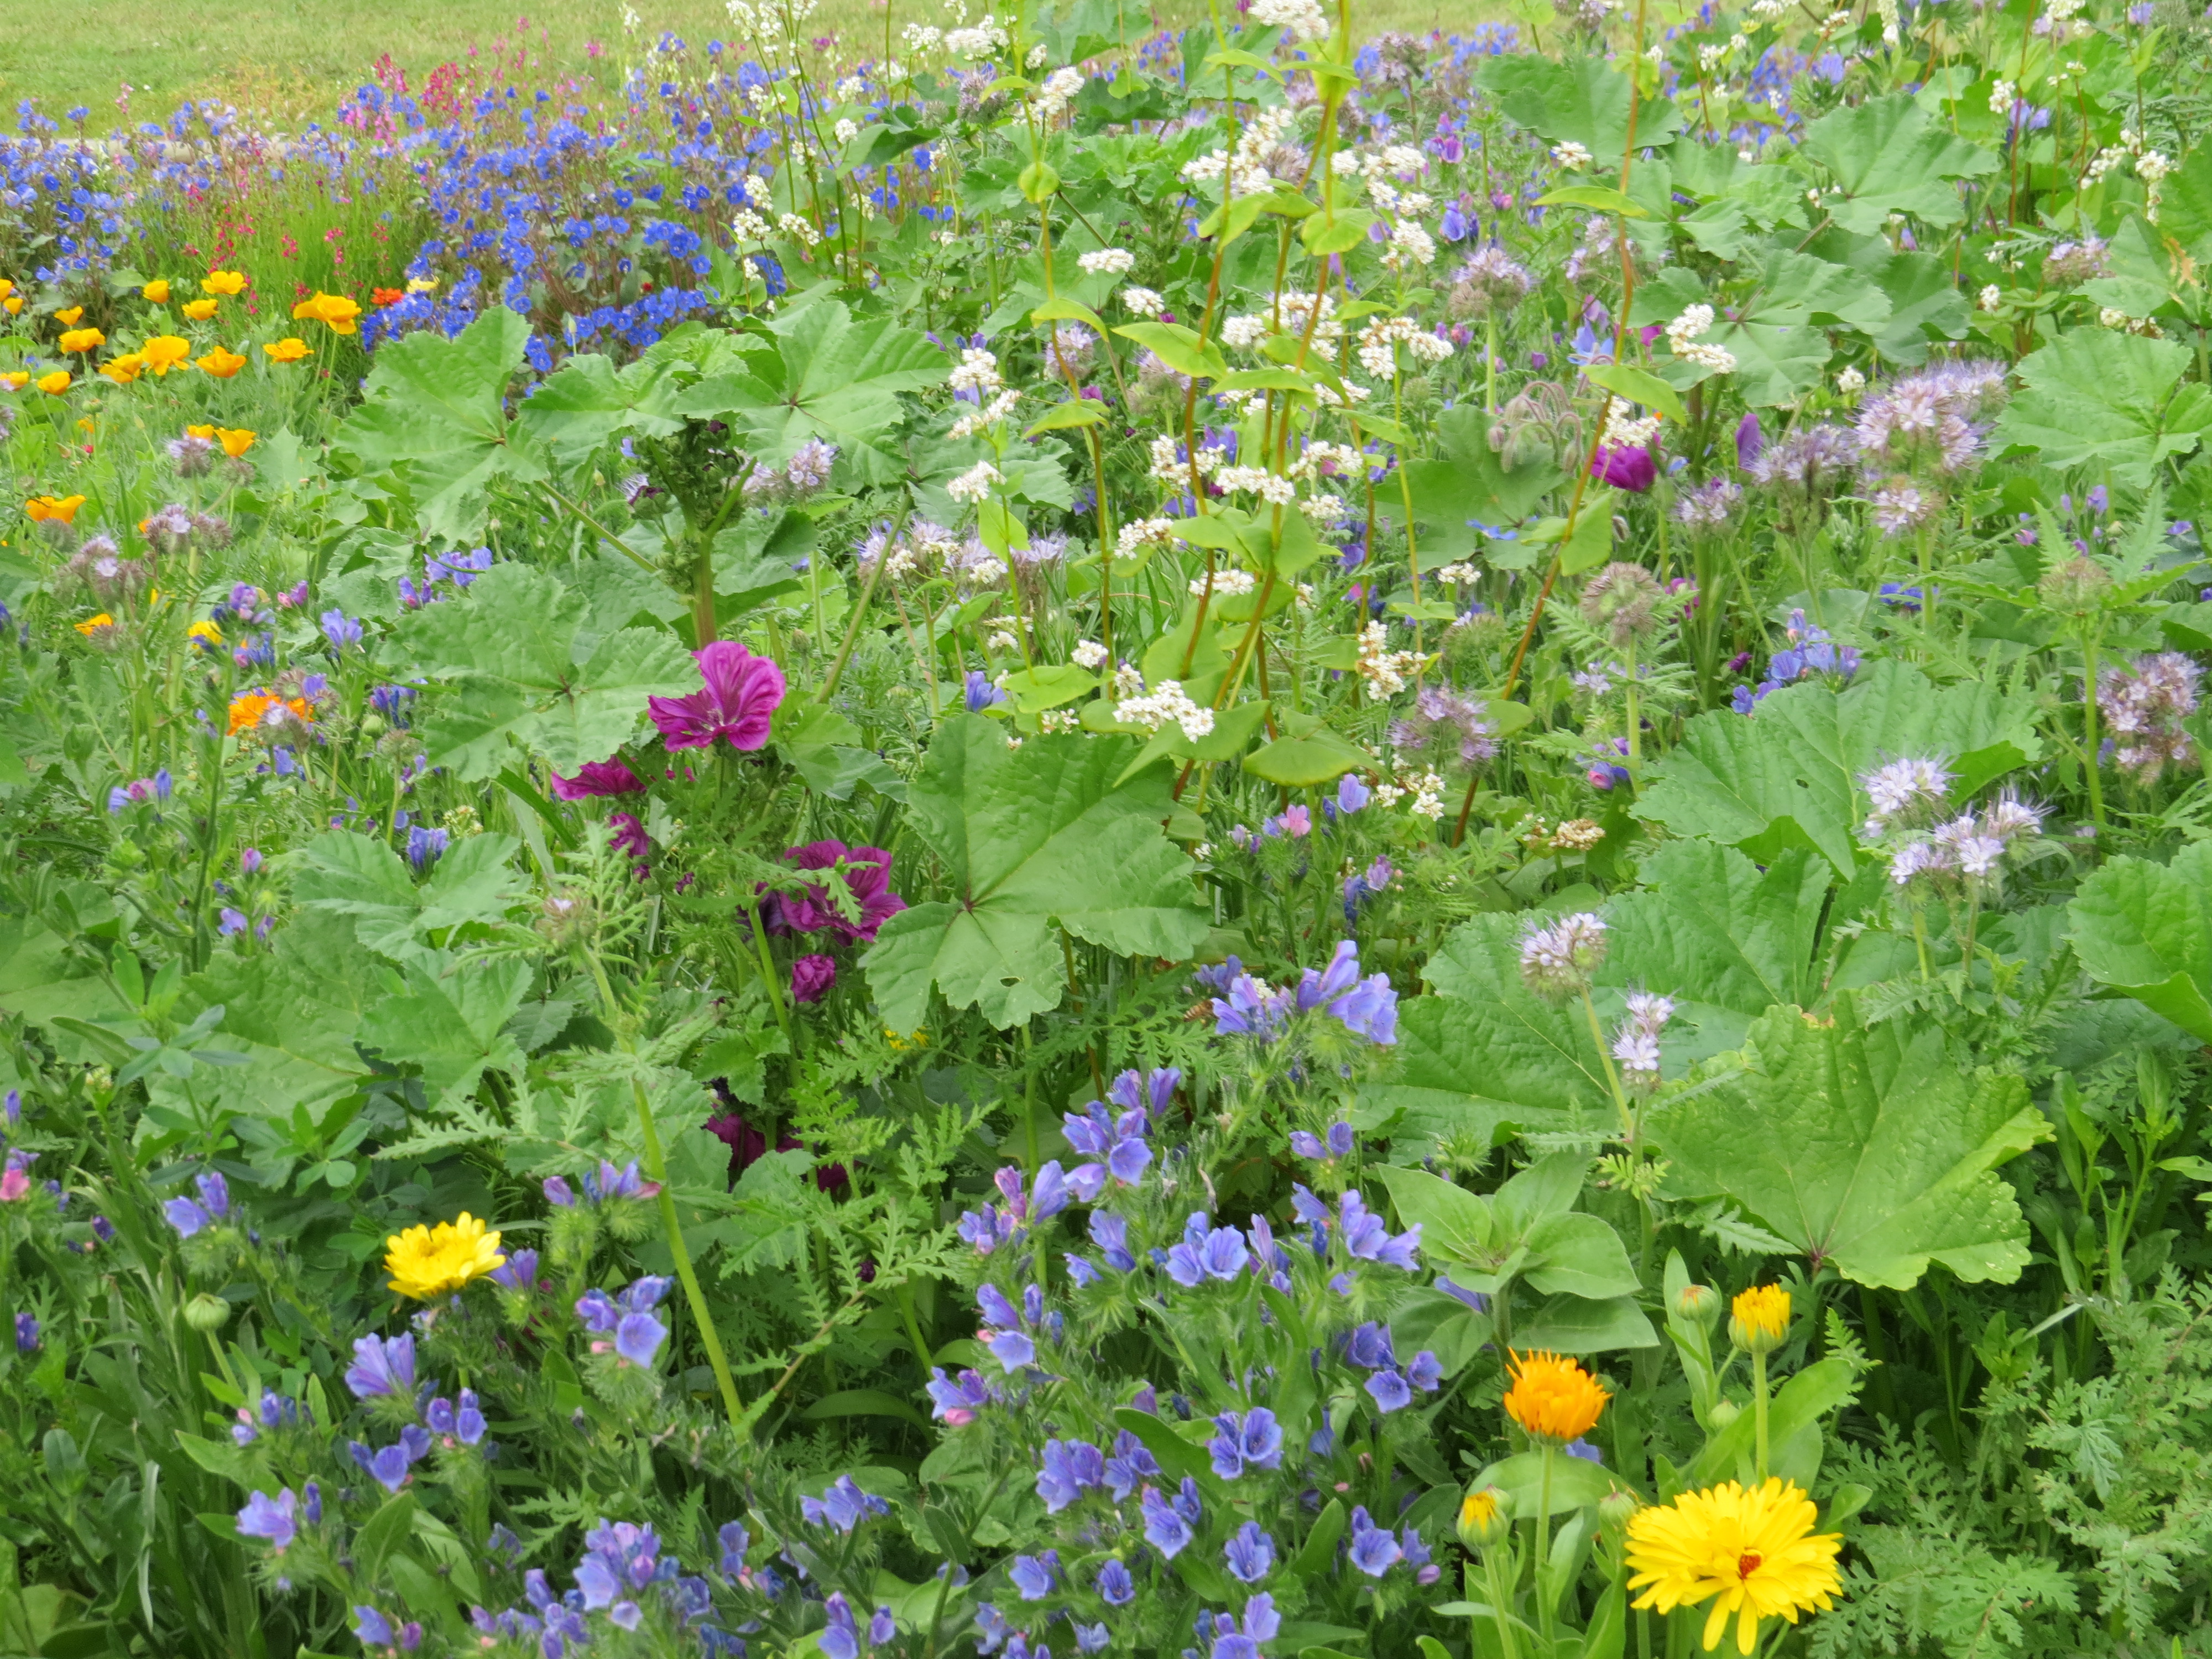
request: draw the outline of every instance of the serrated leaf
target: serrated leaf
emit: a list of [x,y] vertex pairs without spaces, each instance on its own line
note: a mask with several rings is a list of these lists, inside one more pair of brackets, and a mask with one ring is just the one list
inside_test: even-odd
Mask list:
[[2014,1280],[2028,1261],[2027,1226],[2012,1188],[1995,1170],[2050,1133],[2018,1077],[1970,1067],[1937,1029],[1915,1030],[1903,1019],[1863,1030],[1847,996],[1832,1023],[1815,1023],[1797,1008],[1776,1007],[1753,1024],[1742,1073],[1712,1079],[1703,1090],[1647,1117],[1648,1130],[1673,1164],[1668,1184],[1678,1194],[1728,1196],[1810,1260],[1861,1284],[1908,1289],[1936,1262],[1970,1282]]
[[1900,93],[1838,109],[1809,125],[1803,149],[1809,156],[1828,168],[1844,195],[1823,198],[1821,208],[1834,222],[1860,235],[1880,232],[1891,212],[1908,212],[1936,227],[1955,225],[1964,217],[1955,180],[1993,174],[2001,166],[1996,155],[1940,129],[1920,103]]
[[2116,857],[2085,880],[2069,907],[2070,937],[2077,957],[2093,979],[2129,995],[2205,1043],[2212,1043],[2212,843],[2200,842],[2185,848],[2166,866],[2130,856]]
[[2160,461],[2193,452],[2212,429],[2212,395],[2201,383],[2183,381],[2192,355],[2180,343],[2098,328],[2072,330],[2021,360],[2015,371],[2027,388],[1999,415],[1993,434],[2002,444],[2039,452],[2045,464],[2056,468],[2093,467],[2131,487],[2146,487]]
[[495,922],[523,890],[509,863],[520,844],[512,836],[489,833],[464,838],[452,847],[418,888],[398,854],[387,844],[350,830],[333,830],[319,836],[301,848],[293,896],[304,906],[351,918],[361,945],[396,959],[412,959],[423,942],[474,923]]
[[[1574,55],[1559,62],[1534,53],[1514,53],[1487,58],[1475,73],[1476,84],[1493,96],[1510,119],[1551,141],[1571,141],[1582,144],[1600,165],[1617,168],[1627,144],[1631,92],[1629,79],[1601,55]],[[1638,148],[1664,146],[1680,125],[1680,116],[1666,100],[1645,98],[1637,106],[1636,131]]]
[[[1411,495],[1424,564],[1472,556],[1480,549],[1483,531],[1509,529],[1527,517],[1547,493],[1565,481],[1565,476],[1549,459],[1532,459],[1509,471],[1487,442],[1488,418],[1477,403],[1464,403],[1442,414],[1437,423],[1437,458],[1405,462],[1404,473]],[[1377,514],[1388,514],[1396,502],[1389,491],[1377,495]]]
[[1160,830],[1172,810],[1169,784],[1156,768],[1116,787],[1112,782],[1137,750],[1127,739],[1069,735],[1033,738],[1014,750],[996,723],[965,714],[944,722],[909,786],[908,824],[938,857],[952,899],[915,905],[887,921],[862,963],[884,1021],[902,1031],[924,1024],[933,985],[955,1006],[975,1006],[1001,1030],[1056,1006],[1066,988],[1063,958],[1053,927],[1115,951],[1182,961],[1199,947],[1210,922],[1189,880],[1193,866]]
[[526,1060],[506,1026],[530,988],[533,969],[527,961],[509,957],[475,963],[410,963],[402,994],[380,998],[363,1016],[358,1038],[367,1048],[380,1050],[387,1064],[414,1066],[419,1070],[434,1107],[446,1109],[453,1101],[472,1091],[487,1067],[520,1074]]

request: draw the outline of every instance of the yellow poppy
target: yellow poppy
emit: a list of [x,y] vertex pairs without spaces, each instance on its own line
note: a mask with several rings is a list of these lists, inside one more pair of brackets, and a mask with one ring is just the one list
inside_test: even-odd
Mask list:
[[186,436],[213,441],[216,436],[216,428],[211,424],[188,424],[185,429]]
[[438,284],[434,280],[417,278],[410,280],[406,286],[406,291],[410,294],[420,294],[433,293],[437,290]]
[[277,342],[264,344],[263,349],[265,354],[275,362],[285,363],[296,362],[313,354],[301,339],[295,337],[287,337]]
[[24,510],[33,521],[53,520],[72,526],[76,514],[88,498],[80,494],[58,498],[49,495],[34,496],[27,501]]
[[191,343],[181,337],[163,334],[153,337],[145,341],[139,349],[146,367],[158,376],[164,376],[170,368],[188,365],[191,354]]
[[27,371],[9,371],[0,374],[0,386],[3,386],[11,391],[20,391],[29,383],[31,378]]
[[58,310],[54,313],[57,319],[66,327],[74,328],[82,317],[83,308],[81,305]]
[[131,353],[119,356],[101,365],[99,372],[119,385],[130,385],[135,381],[147,366],[141,354]]
[[41,392],[52,395],[59,395],[68,390],[72,383],[72,376],[65,370],[53,370],[39,378],[34,384]]
[[15,286],[11,279],[0,278],[0,300],[3,300],[13,294]]
[[356,301],[348,296],[316,292],[312,297],[295,306],[292,315],[295,319],[310,319],[322,321],[336,333],[350,334],[356,331],[356,321],[362,308]]
[[59,348],[66,353],[88,353],[96,349],[106,339],[104,333],[95,326],[66,331],[59,337]]
[[197,366],[205,373],[220,379],[233,378],[248,362],[245,356],[218,346],[197,361]]
[[246,282],[246,275],[238,271],[215,270],[201,281],[203,293],[214,295],[234,296],[242,292]]
[[11,295],[0,301],[0,307],[3,307],[9,315],[19,314],[24,307],[25,301],[22,295]]
[[197,321],[208,320],[215,316],[219,307],[219,301],[213,297],[187,301],[181,308],[188,319]]
[[1573,1360],[1540,1352],[1512,1356],[1509,1370],[1514,1380],[1502,1403],[1510,1417],[1534,1438],[1561,1445],[1579,1439],[1595,1425],[1609,1397],[1601,1384]]
[[114,628],[114,620],[110,614],[103,612],[75,625],[76,631],[89,639],[95,637],[106,630]]
[[143,285],[141,296],[151,303],[161,304],[167,303],[170,297],[170,284],[167,279],[156,279]]
[[224,643],[223,636],[218,625],[211,620],[203,620],[191,624],[187,630],[188,638],[198,649],[207,650],[220,648]]
[[240,457],[252,446],[256,438],[256,433],[250,429],[215,428],[212,435],[221,445],[227,455],[234,459]]

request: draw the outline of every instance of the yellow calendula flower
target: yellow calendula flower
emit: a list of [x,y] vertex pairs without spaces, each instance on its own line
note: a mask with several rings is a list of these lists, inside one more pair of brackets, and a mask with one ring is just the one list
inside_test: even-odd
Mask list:
[[218,649],[223,646],[224,639],[219,625],[211,620],[204,620],[191,623],[187,630],[188,638],[198,649],[207,650]]
[[105,343],[106,337],[100,330],[92,327],[67,330],[59,337],[59,349],[67,353],[90,353]]
[[72,383],[72,376],[65,370],[53,370],[40,377],[34,383],[40,391],[50,395],[59,395],[66,392]]
[[1736,1644],[1741,1656],[1753,1653],[1761,1620],[1779,1616],[1794,1626],[1803,1611],[1829,1608],[1842,1590],[1836,1564],[1840,1534],[1816,1534],[1817,1509],[1800,1487],[1775,1477],[1753,1490],[1731,1481],[1702,1492],[1685,1492],[1671,1504],[1642,1509],[1627,1523],[1628,1587],[1645,1592],[1633,1605],[1665,1613],[1715,1598],[1702,1635],[1706,1651],[1717,1647],[1732,1614],[1737,1621]]
[[80,321],[83,314],[83,308],[81,305],[58,310],[53,313],[57,320],[68,328],[74,328]]
[[235,376],[248,361],[243,355],[234,353],[218,345],[197,361],[197,366],[203,371],[216,378],[228,379]]
[[1465,1493],[1459,1512],[1457,1531],[1462,1544],[1470,1550],[1492,1547],[1510,1536],[1511,1522],[1510,1497],[1501,1487],[1487,1486]]
[[288,337],[263,346],[264,352],[275,362],[284,363],[296,362],[313,354],[302,340],[296,337]]
[[14,295],[15,285],[11,279],[0,278],[0,301]]
[[213,428],[212,435],[229,458],[235,459],[243,456],[254,442],[257,435],[253,430],[222,428]]
[[119,385],[129,385],[135,381],[147,366],[141,354],[131,353],[119,356],[101,365],[99,372]]
[[317,292],[308,299],[299,302],[293,309],[292,315],[295,319],[311,319],[323,322],[335,332],[349,335],[356,331],[356,320],[362,311],[358,302],[348,296]]
[[219,308],[220,300],[210,297],[186,302],[181,308],[188,319],[197,321],[208,320],[216,315]]
[[238,271],[215,270],[203,279],[200,285],[204,294],[211,295],[234,296],[242,292],[246,282],[246,275]]
[[115,626],[112,615],[103,612],[75,625],[76,630],[88,639],[95,638]]
[[1758,1352],[1770,1352],[1783,1341],[1790,1323],[1791,1297],[1788,1289],[1775,1285],[1749,1288],[1732,1299],[1730,1335],[1736,1346]]
[[1609,1397],[1602,1385],[1573,1360],[1541,1352],[1512,1356],[1510,1368],[1514,1382],[1502,1401],[1509,1416],[1533,1437],[1561,1444],[1581,1438],[1596,1424]]
[[147,368],[159,376],[165,376],[169,369],[189,365],[191,348],[190,342],[180,337],[165,334],[150,337],[138,349]]
[[167,303],[170,297],[170,283],[166,279],[155,279],[143,285],[141,291],[143,299],[155,304]]
[[484,1224],[464,1211],[453,1223],[440,1223],[434,1228],[417,1225],[388,1238],[385,1267],[392,1275],[388,1286],[398,1294],[426,1301],[460,1288],[471,1280],[489,1273],[505,1263],[506,1257],[500,1253],[501,1233],[487,1231]]
[[212,424],[188,424],[185,429],[186,435],[211,441],[215,439],[216,429]]
[[49,495],[33,496],[25,503],[25,513],[34,521],[57,520],[66,525],[72,525],[76,513],[87,498],[81,494],[58,498]]

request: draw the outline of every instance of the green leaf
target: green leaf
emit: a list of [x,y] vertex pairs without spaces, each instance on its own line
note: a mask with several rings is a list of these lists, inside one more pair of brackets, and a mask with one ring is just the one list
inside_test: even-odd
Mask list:
[[2092,978],[2133,998],[2205,1043],[2212,1043],[2212,842],[2184,847],[2166,866],[2133,856],[2118,856],[2085,879],[2068,910],[2075,955]]
[[1778,407],[1793,403],[1820,384],[1832,349],[1825,331],[1808,323],[1770,323],[1757,320],[1723,323],[1705,337],[1735,356],[1735,386],[1749,406],[1755,408]]
[[[1544,1459],[1542,1452],[1530,1449],[1486,1466],[1469,1484],[1469,1491],[1495,1485],[1512,1498],[1512,1514],[1516,1520],[1534,1518],[1544,1507]],[[1620,1482],[1601,1465],[1561,1452],[1553,1455],[1549,1494],[1551,1515],[1555,1516],[1598,1504]]]
[[1672,1164],[1668,1186],[1677,1194],[1729,1196],[1817,1266],[1830,1265],[1855,1283],[1909,1289],[1935,1261],[1968,1282],[2012,1282],[2028,1261],[2027,1229],[2013,1189],[1995,1170],[2050,1133],[2019,1078],[1969,1066],[1938,1030],[1914,1030],[1901,1018],[1865,1030],[1845,995],[1832,1024],[1818,1024],[1796,1007],[1774,1008],[1753,1024],[1741,1071],[1712,1077],[1701,1090],[1648,1117],[1649,1130]]
[[909,787],[908,825],[938,858],[952,899],[914,905],[889,921],[862,961],[884,1020],[901,1031],[924,1024],[933,984],[956,1006],[975,1006],[1002,1030],[1057,1006],[1065,988],[1064,958],[1053,927],[1117,952],[1182,961],[1199,947],[1210,923],[1190,881],[1193,866],[1160,830],[1174,807],[1158,768],[1117,787],[1112,782],[1136,750],[1127,739],[1069,735],[1032,738],[1013,750],[996,722],[963,714],[943,723]]
[[361,1528],[353,1540],[352,1551],[358,1581],[368,1585],[374,1583],[386,1556],[410,1534],[417,1508],[412,1492],[403,1491],[390,1497]]
[[[1476,84],[1496,98],[1501,109],[1512,121],[1553,142],[1571,141],[1583,145],[1600,166],[1617,169],[1627,146],[1632,94],[1628,78],[1600,54],[1577,54],[1556,62],[1536,53],[1517,53],[1487,58],[1475,75]],[[1636,134],[1638,148],[1664,146],[1680,126],[1680,116],[1668,100],[1645,98],[1636,107]]]
[[1823,198],[1820,207],[1838,225],[1864,236],[1880,232],[1892,212],[1911,213],[1933,227],[1959,224],[1964,216],[1955,180],[1987,176],[1999,169],[1998,157],[1939,128],[1925,109],[1908,94],[1898,94],[1840,108],[1813,122],[1807,130],[1804,153],[1829,169],[1843,196]]
[[678,696],[700,689],[697,666],[673,635],[658,629],[625,629],[596,642],[579,633],[587,611],[584,599],[541,568],[503,562],[477,579],[465,596],[422,608],[404,617],[396,640],[411,672],[441,687],[421,729],[431,758],[471,782],[495,775],[505,762],[507,739],[523,743],[562,775],[612,754],[636,730],[651,695]]
[[246,1071],[270,1109],[289,1115],[294,1103],[319,1105],[353,1091],[368,1069],[353,1043],[362,1011],[376,996],[350,921],[325,910],[305,908],[276,933],[270,951],[247,957],[217,951],[204,970],[188,978],[175,1013],[187,1021],[211,1006],[223,1008],[222,1030],[227,1042],[247,1054],[253,1063]]
[[1346,773],[1374,765],[1373,759],[1365,751],[1328,726],[1320,726],[1307,734],[1279,738],[1243,758],[1243,769],[1250,775],[1287,787],[1318,787],[1331,782]]
[[1024,436],[1032,438],[1048,431],[1089,427],[1104,423],[1106,418],[1099,404],[1093,400],[1073,398],[1054,405],[1027,428]]
[[1551,1298],[1516,1328],[1513,1340],[1522,1347],[1567,1353],[1584,1354],[1660,1346],[1658,1336],[1634,1297],[1625,1295],[1596,1301],[1564,1295]]
[[1763,699],[1750,717],[1717,709],[1691,720],[1678,746],[1655,766],[1635,813],[1683,836],[1698,836],[1743,849],[1756,860],[1768,861],[1785,846],[1813,847],[1845,876],[1855,869],[1852,832],[1867,815],[1856,777],[1885,761],[1905,756],[1942,757],[1960,778],[1954,793],[1960,798],[2039,754],[2032,699],[2006,695],[1985,681],[1936,687],[1918,670],[1893,660],[1868,665],[1842,694],[1812,682],[1785,687]]
[[[1565,482],[1565,475],[1548,459],[1532,459],[1509,471],[1487,441],[1489,420],[1477,402],[1462,402],[1437,420],[1437,459],[1407,461],[1403,469],[1419,529],[1419,544],[1425,566],[1474,556],[1480,550],[1482,528],[1505,529],[1523,520],[1547,493]],[[1377,511],[1396,520],[1395,501],[1389,491],[1377,495]]]
[[1807,848],[1784,848],[1764,870],[1735,848],[1699,839],[1663,843],[1639,866],[1638,888],[1615,896],[1605,909],[1613,943],[1603,977],[1607,983],[1632,984],[1675,1000],[1679,1018],[1702,1026],[1718,1022],[1737,1042],[1750,1020],[1778,1004],[1811,1006],[1820,987],[1814,951],[1820,935],[1823,902],[1835,873],[1830,864]]
[[1008,676],[1004,688],[1012,694],[1020,712],[1029,714],[1055,708],[1097,692],[1099,683],[1099,674],[1073,664],[1059,664],[1015,672]]
[[1195,331],[1181,325],[1146,321],[1118,326],[1114,332],[1152,350],[1167,366],[1177,373],[1197,378],[1224,379],[1230,371],[1217,345],[1201,340]]
[[2011,449],[2039,451],[2045,465],[2059,469],[2086,467],[2130,488],[2147,487],[2159,462],[2192,452],[2212,429],[2212,393],[2201,383],[2182,380],[2192,360],[2184,344],[2099,328],[2069,331],[2021,361],[2015,370],[2027,389],[1998,416],[1993,436]]
[[[1788,1378],[1776,1392],[1769,1406],[1769,1443],[1778,1449],[1808,1429],[1816,1429],[1819,1419],[1850,1402],[1856,1392],[1855,1376],[1849,1364],[1838,1356],[1813,1363]],[[1755,1474],[1756,1425],[1754,1414],[1747,1410],[1711,1437],[1691,1469],[1691,1484],[1703,1486],[1734,1478],[1749,1483]],[[1809,1484],[1810,1471],[1801,1478]]]
[[675,384],[670,367],[664,362],[641,359],[618,370],[611,359],[594,353],[571,356],[520,406],[516,423],[566,469],[572,469],[619,437],[633,434],[665,436],[680,429],[684,422],[674,412]]
[[837,1392],[817,1401],[799,1414],[803,1420],[813,1421],[859,1416],[886,1418],[908,1423],[915,1428],[928,1431],[928,1420],[913,1405],[896,1396],[874,1389],[854,1389]]
[[1553,189],[1535,198],[1535,205],[1580,207],[1595,211],[1614,213],[1630,217],[1643,218],[1650,216],[1646,209],[1615,188],[1593,185],[1568,185]]
[[434,971],[428,963],[409,964],[403,993],[379,999],[365,1013],[357,1034],[363,1048],[380,1051],[386,1063],[418,1067],[434,1108],[447,1109],[472,1091],[488,1067],[519,1076],[526,1065],[522,1052],[505,1028],[530,988],[533,970],[528,961],[509,957],[466,963],[450,958]]
[[462,838],[441,858],[418,889],[398,854],[387,843],[340,829],[317,836],[299,851],[293,896],[303,906],[351,918],[361,945],[396,959],[412,960],[423,941],[473,924],[495,922],[522,892],[509,863],[520,843],[505,835],[485,834]]
[[1659,411],[1679,424],[1687,422],[1686,410],[1676,390],[1649,372],[1630,364],[1599,363],[1588,366],[1583,372],[1593,383],[1632,401]]

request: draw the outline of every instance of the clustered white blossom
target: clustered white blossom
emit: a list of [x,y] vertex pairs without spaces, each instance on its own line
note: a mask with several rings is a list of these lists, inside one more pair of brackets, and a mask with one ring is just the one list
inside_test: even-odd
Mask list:
[[1702,341],[1699,337],[1713,325],[1715,313],[1710,306],[1699,302],[1688,307],[1666,327],[1665,333],[1674,356],[1722,374],[1734,373],[1738,365],[1735,355],[1724,347]]
[[1103,667],[1109,659],[1109,653],[1105,647],[1097,641],[1083,640],[1075,646],[1071,653],[1072,660],[1079,667],[1094,672]]
[[1452,342],[1440,334],[1424,330],[1410,319],[1398,316],[1372,318],[1360,332],[1358,356],[1364,369],[1378,379],[1390,377],[1396,369],[1395,349],[1401,345],[1416,363],[1425,365],[1443,362],[1454,354]]
[[1004,482],[1003,475],[989,461],[979,461],[966,472],[953,479],[946,486],[947,492],[955,501],[970,504],[979,502],[988,497],[995,488]]
[[1300,44],[1310,44],[1325,39],[1330,33],[1330,23],[1317,0],[1253,0],[1249,15],[1253,22],[1263,27],[1285,27]]
[[1633,404],[1616,396],[1608,399],[1606,422],[1600,441],[1604,448],[1638,448],[1648,445],[1656,436],[1662,417],[1656,412],[1639,416],[1632,414]]
[[1386,624],[1378,620],[1369,623],[1360,631],[1356,672],[1367,682],[1370,693],[1380,701],[1403,691],[1413,675],[1419,672],[1422,659],[1418,653],[1389,651],[1387,647]]
[[1114,718],[1120,723],[1136,725],[1152,733],[1171,722],[1178,726],[1187,738],[1194,742],[1212,732],[1214,723],[1213,711],[1194,703],[1176,679],[1164,679],[1150,694],[1129,698],[1116,703]]
[[1135,266],[1135,256],[1130,251],[1118,247],[1109,247],[1084,252],[1079,257],[1078,264],[1086,274],[1124,276]]
[[1216,597],[1237,597],[1252,592],[1257,586],[1257,578],[1249,572],[1233,568],[1214,571],[1211,577],[1202,574],[1191,578],[1188,589],[1194,597],[1203,597],[1210,592]]

